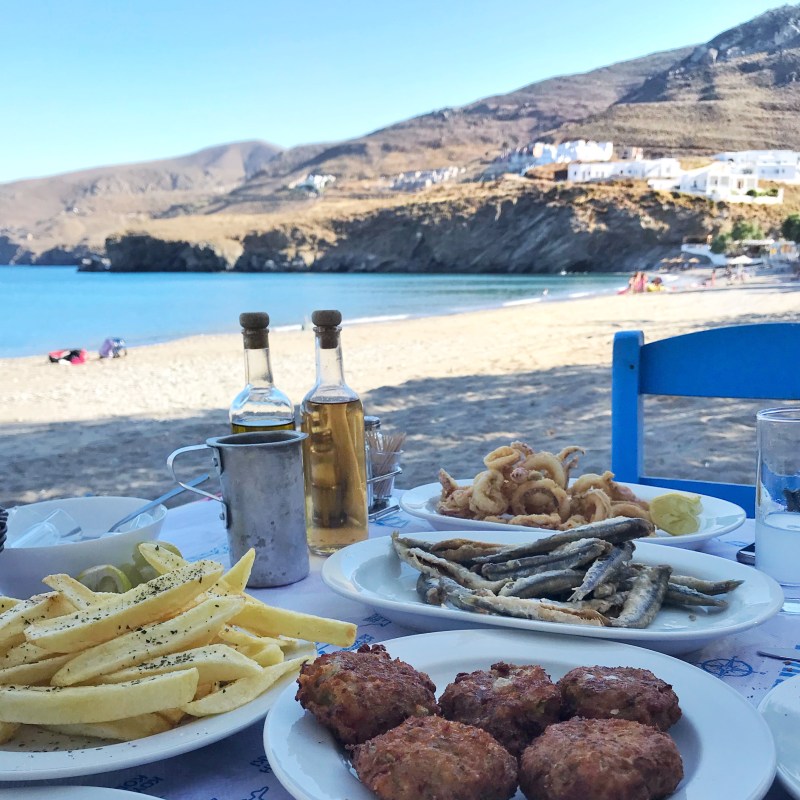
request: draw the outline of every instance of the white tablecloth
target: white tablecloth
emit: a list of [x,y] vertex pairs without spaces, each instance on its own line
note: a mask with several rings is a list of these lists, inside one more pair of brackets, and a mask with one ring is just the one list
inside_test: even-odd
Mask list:
[[[259,723],[227,739],[183,755],[125,770],[56,781],[51,783],[102,786],[140,792],[169,800],[289,800],[289,796],[272,773],[262,747],[263,722]],[[683,659],[727,682],[755,705],[777,683],[800,672],[800,666],[757,655],[757,648],[767,645],[800,648],[800,616],[782,613],[755,629],[717,641]],[[358,623],[357,644],[382,641],[415,633],[390,621],[370,608],[336,595],[323,584],[319,573],[324,559],[312,557],[311,574],[301,582],[288,587],[252,591],[253,595],[270,604]],[[211,501],[201,501],[170,510],[160,537],[175,543],[188,558],[211,558],[229,564],[225,529],[218,517],[219,505]],[[737,549],[753,540],[753,520],[749,520],[737,531],[709,542],[704,551],[733,559]],[[426,523],[398,512],[370,525],[370,536],[382,536],[397,528],[407,533],[432,530]],[[770,800],[785,800],[789,797],[776,782],[767,796]],[[0,790],[16,785],[0,783]],[[320,647],[321,653],[336,648]],[[719,723],[725,725],[723,712]]]

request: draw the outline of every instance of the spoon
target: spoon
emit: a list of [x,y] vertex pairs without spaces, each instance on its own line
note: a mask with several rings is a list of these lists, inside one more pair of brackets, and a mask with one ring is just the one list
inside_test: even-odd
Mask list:
[[[121,519],[108,528],[108,532],[115,532],[126,523],[134,519],[139,515],[182,493],[187,490],[182,486],[178,486],[147,503]],[[209,474],[204,474],[185,483],[187,487],[195,487],[209,478]]]

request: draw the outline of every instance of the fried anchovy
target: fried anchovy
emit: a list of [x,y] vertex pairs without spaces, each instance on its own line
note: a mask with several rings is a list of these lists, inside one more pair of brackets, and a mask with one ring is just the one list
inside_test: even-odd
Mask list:
[[596,598],[589,600],[580,601],[572,604],[579,608],[591,608],[605,615],[611,610],[616,608],[621,609],[629,593],[624,591],[614,593],[601,598]]
[[602,583],[597,586],[594,591],[594,598],[597,599],[606,598],[618,592],[618,584],[614,582],[608,582],[606,583]]
[[506,584],[499,592],[499,596],[513,596],[523,598],[536,598],[551,597],[556,594],[562,594],[580,585],[584,577],[584,572],[568,569],[563,569],[544,572],[515,580]]
[[670,579],[670,583],[680,585],[707,595],[715,595],[724,594],[734,590],[745,581],[739,580],[730,580],[710,581],[692,577],[693,576],[672,575]]
[[450,561],[467,564],[471,563],[475,558],[495,553],[502,549],[502,545],[479,542],[461,538],[444,540],[439,542],[434,542],[398,535],[397,541],[409,548],[418,548]]
[[684,585],[675,583],[670,579],[664,600],[664,604],[675,605],[709,606],[724,609],[728,607],[727,601],[697,591]]
[[608,625],[608,620],[600,613],[592,609],[579,609],[540,600],[511,597],[499,597],[486,590],[469,591],[447,578],[442,578],[441,582],[448,601],[460,609],[474,612],[532,620],[599,626]]
[[600,557],[589,567],[581,584],[569,597],[569,601],[580,601],[602,584],[607,583],[619,572],[623,565],[631,559],[635,546],[630,542],[625,542],[620,546],[616,546],[608,553]]
[[[745,581],[739,580],[728,580],[710,581],[690,576],[672,574],[669,583],[684,586],[706,595],[715,595],[724,594],[734,590]],[[627,574],[630,576],[642,571],[646,566],[635,562],[627,565]]]
[[490,581],[456,563],[447,561],[417,548],[409,548],[399,543],[397,535],[392,534],[392,541],[395,551],[400,559],[418,571],[431,577],[447,576],[464,586],[475,589],[487,589],[491,591],[498,591],[507,581]]
[[640,572],[633,581],[632,587],[618,617],[613,618],[609,621],[613,627],[636,628],[645,628],[652,622],[664,600],[671,571],[671,567],[664,565],[647,567]]
[[548,553],[560,546],[586,538],[597,538],[615,544],[652,535],[656,527],[646,520],[638,518],[615,517],[574,528],[557,534],[522,545],[505,547],[493,554],[475,558],[475,563],[500,563],[509,560]]
[[426,604],[433,605],[442,605],[445,600],[445,595],[439,578],[435,578],[421,573],[418,578],[416,585],[416,590]]
[[492,580],[503,578],[519,578],[543,572],[561,569],[571,569],[590,562],[599,556],[604,554],[612,547],[609,543],[600,539],[583,539],[562,546],[549,553],[541,555],[512,559],[502,563],[493,563],[483,564],[481,571],[486,578]]

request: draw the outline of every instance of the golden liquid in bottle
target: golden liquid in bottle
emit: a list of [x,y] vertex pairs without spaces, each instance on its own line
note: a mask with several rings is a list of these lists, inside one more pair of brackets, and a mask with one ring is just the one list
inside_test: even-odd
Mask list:
[[301,428],[309,437],[303,441],[303,454],[306,500],[306,521],[309,550],[319,555],[328,555],[345,546],[366,539],[368,534],[363,410],[360,400],[340,403],[319,403],[303,401]]
[[238,422],[231,423],[232,433],[247,433],[269,431],[295,430],[294,419],[288,419],[276,418],[275,420],[261,419],[251,422],[246,421]]

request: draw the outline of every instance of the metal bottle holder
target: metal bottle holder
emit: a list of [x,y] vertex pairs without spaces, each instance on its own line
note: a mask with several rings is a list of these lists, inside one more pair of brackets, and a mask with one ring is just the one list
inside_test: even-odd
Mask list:
[[377,503],[374,499],[374,493],[375,485],[381,481],[391,479],[402,473],[402,467],[399,465],[392,470],[384,474],[373,476],[367,479],[368,517],[369,521],[375,521],[394,512],[400,508],[396,502],[385,506],[383,502]]

